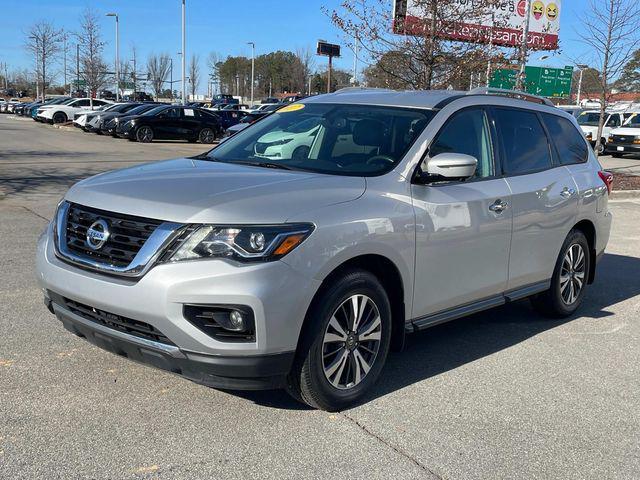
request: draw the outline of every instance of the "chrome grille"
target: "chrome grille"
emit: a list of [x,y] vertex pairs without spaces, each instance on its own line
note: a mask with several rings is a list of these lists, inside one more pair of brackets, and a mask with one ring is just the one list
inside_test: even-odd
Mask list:
[[623,135],[612,135],[612,143],[621,144],[633,144],[634,140],[635,140],[635,136]]
[[[149,237],[162,222],[161,221],[104,211],[71,203],[68,211],[65,234],[67,249],[76,255],[102,263],[119,267],[126,267],[131,263]],[[97,250],[90,248],[86,242],[87,231],[90,226],[99,219],[106,221],[109,227],[110,235],[104,246]]]

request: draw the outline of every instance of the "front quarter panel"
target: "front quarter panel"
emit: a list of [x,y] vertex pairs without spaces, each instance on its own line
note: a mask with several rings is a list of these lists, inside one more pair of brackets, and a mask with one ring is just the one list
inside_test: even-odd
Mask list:
[[347,261],[362,255],[379,255],[385,257],[395,264],[403,280],[405,311],[410,315],[412,304],[413,276],[415,248],[415,220],[408,180],[397,174],[392,172],[384,176],[367,178],[367,188],[364,194],[355,200],[302,213],[288,218],[286,222],[312,222],[317,226],[312,235],[298,248],[282,259],[297,270],[320,281],[325,280],[334,270]]

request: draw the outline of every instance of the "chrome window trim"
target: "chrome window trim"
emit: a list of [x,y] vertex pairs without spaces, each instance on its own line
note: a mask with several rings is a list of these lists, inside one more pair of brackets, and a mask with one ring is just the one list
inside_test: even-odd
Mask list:
[[55,216],[54,233],[54,248],[56,256],[62,260],[80,267],[100,272],[129,277],[141,277],[152,267],[157,259],[168,245],[180,234],[185,225],[171,222],[163,222],[155,229],[135,256],[129,265],[121,267],[81,257],[68,249],[66,239],[66,229],[67,219],[70,203],[64,200],[59,206]]

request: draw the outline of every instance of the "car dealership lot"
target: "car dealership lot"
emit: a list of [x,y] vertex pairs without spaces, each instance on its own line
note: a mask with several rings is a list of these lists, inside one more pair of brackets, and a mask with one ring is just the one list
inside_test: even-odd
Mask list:
[[[0,478],[244,478],[251,477],[330,478],[635,478],[640,470],[640,327],[637,321],[640,305],[640,201],[613,201],[614,225],[607,255],[577,317],[561,321],[543,320],[523,301],[410,336],[404,352],[393,354],[369,402],[337,415],[305,409],[282,392],[230,393],[212,390],[109,354],[66,332],[44,306],[34,279],[33,260],[36,240],[68,185],[89,175],[146,161],[200,153],[208,147],[196,144],[164,142],[141,144],[0,117],[0,270],[0,332]],[[637,172],[640,158],[604,159],[606,168]]]

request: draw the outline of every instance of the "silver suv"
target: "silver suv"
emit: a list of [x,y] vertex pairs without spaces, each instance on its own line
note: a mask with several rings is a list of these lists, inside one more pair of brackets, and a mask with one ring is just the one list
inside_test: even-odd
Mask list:
[[79,182],[69,190],[38,245],[37,268],[46,303],[68,330],[111,352],[182,375],[201,384],[224,389],[286,388],[293,396],[317,408],[336,411],[361,399],[379,377],[390,348],[401,348],[405,334],[528,296],[544,315],[569,316],[579,307],[607,243],[612,220],[607,205],[612,176],[603,171],[574,119],[541,98],[499,91],[450,92],[446,91],[406,92],[349,89],[296,102],[257,122],[201,156],[154,163],[98,175]]

